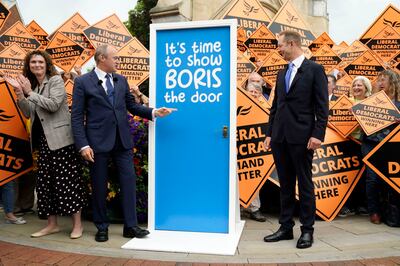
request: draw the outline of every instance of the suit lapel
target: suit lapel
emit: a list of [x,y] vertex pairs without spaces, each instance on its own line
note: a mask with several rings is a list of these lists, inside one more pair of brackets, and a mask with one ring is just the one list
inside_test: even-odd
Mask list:
[[107,103],[111,106],[112,106],[108,99],[108,97],[101,83],[100,83],[98,78],[97,75],[94,70],[90,72],[90,77],[94,87],[96,88],[103,97]]
[[295,76],[291,84],[290,89],[288,93],[289,94],[295,87],[296,82],[300,79],[303,74],[303,73],[308,66],[309,62],[307,58],[305,58],[303,62],[297,71]]
[[278,71],[278,76],[277,83],[276,87],[281,89],[284,96],[285,95],[286,95],[285,78],[284,78],[286,74],[288,67],[288,65],[287,64],[283,70],[281,70],[280,75]]

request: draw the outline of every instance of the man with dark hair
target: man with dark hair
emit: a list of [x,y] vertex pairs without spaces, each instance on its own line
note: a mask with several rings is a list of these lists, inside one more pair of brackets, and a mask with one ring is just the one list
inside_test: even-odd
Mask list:
[[125,77],[116,73],[117,51],[113,46],[101,45],[96,50],[95,55],[96,69],[75,79],[73,94],[72,113],[71,117],[73,134],[76,147],[84,159],[89,163],[92,182],[93,212],[93,220],[98,230],[95,237],[96,241],[103,242],[108,240],[108,221],[106,207],[106,200],[108,164],[108,159],[112,158],[117,168],[121,189],[124,223],[123,236],[129,238],[141,238],[150,233],[137,225],[136,208],[136,177],[134,171],[132,147],[133,143],[127,117],[127,112],[149,119],[156,117],[163,117],[169,115],[174,109],[166,108],[152,109],[136,103],[133,96],[129,90],[129,86]]
[[278,72],[274,99],[270,114],[270,118],[265,141],[266,150],[271,147],[279,178],[280,184],[281,211],[279,221],[281,225],[278,231],[264,238],[265,243],[293,239],[293,215],[295,206],[296,182],[297,176],[300,206],[301,235],[297,242],[296,248],[307,248],[312,246],[316,206],[313,181],[312,180],[312,162],[314,150],[321,146],[324,139],[328,116],[328,98],[327,79],[323,67],[305,58],[301,46],[301,39],[298,33],[290,31],[285,31],[280,33],[278,40],[278,49],[280,53],[289,63],[286,68]]

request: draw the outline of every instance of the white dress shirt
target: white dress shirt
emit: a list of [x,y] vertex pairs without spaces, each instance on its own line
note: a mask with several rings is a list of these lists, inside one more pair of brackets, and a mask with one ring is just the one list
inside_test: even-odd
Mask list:
[[304,54],[303,54],[298,57],[290,62],[288,63],[293,63],[293,66],[290,78],[289,85],[289,89],[295,76],[298,70],[302,64],[305,58]]
[[107,94],[106,80],[106,75],[109,74],[111,76],[110,81],[113,87],[114,87],[114,84],[113,77],[112,73],[107,73],[96,67],[95,67],[94,71],[96,74],[99,80],[103,82],[101,84],[104,89],[106,94]]

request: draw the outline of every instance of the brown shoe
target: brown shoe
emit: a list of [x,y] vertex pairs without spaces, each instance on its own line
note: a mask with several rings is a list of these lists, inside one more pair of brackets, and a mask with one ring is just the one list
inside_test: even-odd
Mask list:
[[379,214],[375,213],[374,213],[370,215],[370,219],[371,223],[378,224],[382,223],[381,222],[381,218]]

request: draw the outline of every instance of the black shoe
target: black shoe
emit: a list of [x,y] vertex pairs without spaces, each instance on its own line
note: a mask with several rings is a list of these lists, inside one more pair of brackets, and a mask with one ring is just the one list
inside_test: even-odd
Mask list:
[[359,206],[356,211],[357,214],[363,216],[368,216],[369,214],[369,213],[366,207],[360,206]]
[[138,226],[135,226],[131,227],[124,227],[123,232],[123,237],[128,238],[132,238],[136,237],[138,238],[142,238],[149,234],[149,231],[144,229],[142,229]]
[[304,233],[302,233],[299,239],[298,239],[296,247],[300,249],[303,249],[311,247],[313,243],[313,234],[308,232]]
[[108,229],[104,229],[106,230],[98,230],[95,236],[95,240],[98,242],[104,242],[108,241]]
[[352,215],[356,214],[355,213],[354,209],[351,209],[345,206],[340,210],[340,211],[338,215],[340,217],[346,217]]
[[275,242],[283,240],[289,240],[293,239],[293,231],[291,230],[287,230],[279,229],[278,231],[272,234],[265,237],[264,236],[264,241],[267,242]]
[[266,221],[266,217],[258,210],[254,212],[251,212],[249,215],[250,220],[251,219],[259,222],[264,222]]

